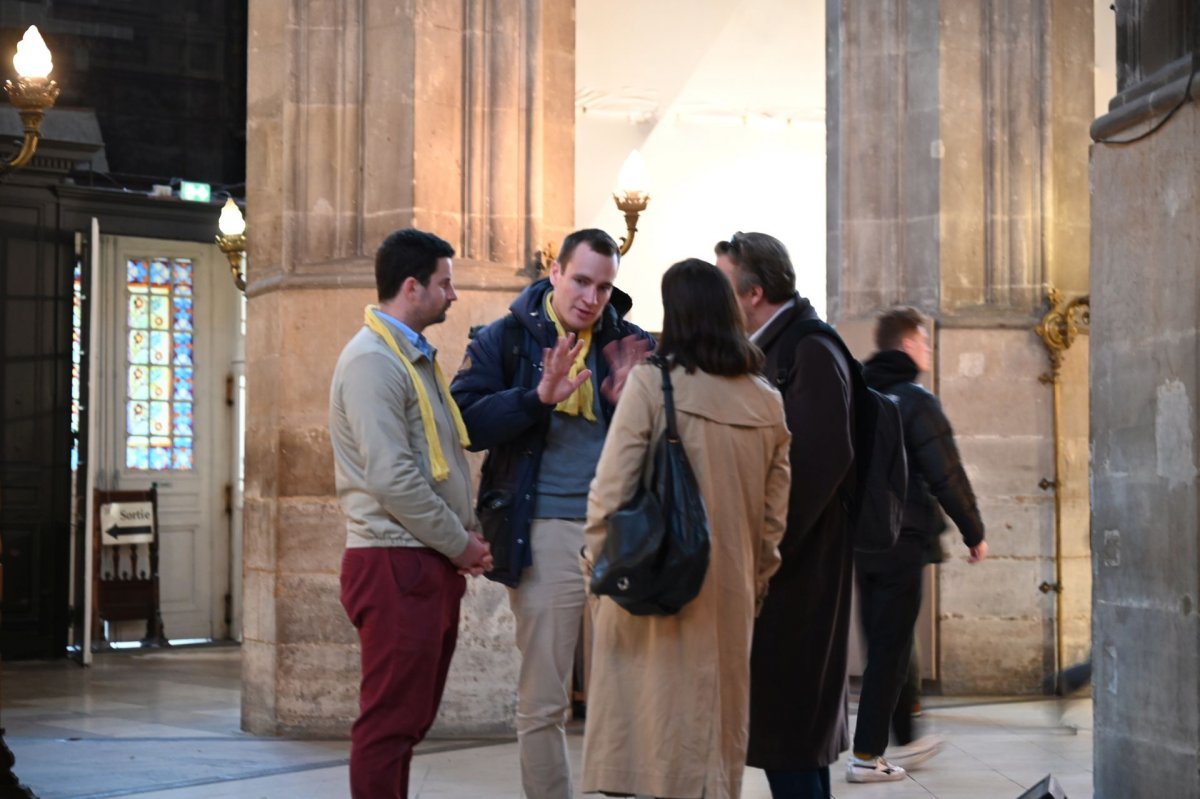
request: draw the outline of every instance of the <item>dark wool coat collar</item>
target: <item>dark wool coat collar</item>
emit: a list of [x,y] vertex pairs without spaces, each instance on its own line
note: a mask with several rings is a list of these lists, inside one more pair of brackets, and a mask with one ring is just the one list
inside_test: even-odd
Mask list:
[[800,296],[797,292],[794,296],[795,305],[787,311],[772,321],[758,338],[757,345],[764,351],[769,348],[772,344],[793,322],[820,318],[808,299]]

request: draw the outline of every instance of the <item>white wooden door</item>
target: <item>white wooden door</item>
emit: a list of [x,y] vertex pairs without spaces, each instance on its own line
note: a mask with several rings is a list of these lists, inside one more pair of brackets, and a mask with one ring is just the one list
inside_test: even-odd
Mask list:
[[[160,598],[165,634],[170,639],[228,639],[227,598],[230,593],[230,498],[233,479],[231,446],[235,421],[229,383],[238,332],[238,294],[229,277],[225,258],[214,245],[129,237],[101,236],[101,333],[104,341],[96,397],[100,402],[97,488],[142,490],[158,484]],[[144,625],[121,624],[114,639],[136,640],[144,634]]]

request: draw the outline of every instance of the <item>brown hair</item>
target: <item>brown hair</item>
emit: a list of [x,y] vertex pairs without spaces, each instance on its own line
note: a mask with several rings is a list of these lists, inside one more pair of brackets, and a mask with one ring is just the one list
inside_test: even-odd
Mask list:
[[795,293],[795,274],[787,249],[778,239],[763,233],[745,233],[738,231],[727,241],[719,241],[714,248],[715,254],[728,256],[735,266],[736,288],[738,295],[743,295],[756,286],[762,287],[765,299],[771,304],[781,304],[791,299]]
[[875,343],[878,351],[898,350],[905,339],[917,333],[920,327],[928,327],[927,320],[921,312],[912,307],[904,306],[890,309],[880,314],[877,319],[875,334]]
[[691,373],[698,369],[709,374],[735,376],[761,372],[764,358],[762,353],[744,334],[740,307],[724,274],[712,264],[693,258],[676,263],[663,275],[661,287],[664,310],[663,331],[656,352],[663,357],[668,357]]
[[565,272],[575,250],[582,244],[586,244],[590,249],[601,256],[610,257],[615,256],[619,259],[619,247],[613,238],[605,231],[598,229],[582,229],[573,232],[564,238],[556,259]]

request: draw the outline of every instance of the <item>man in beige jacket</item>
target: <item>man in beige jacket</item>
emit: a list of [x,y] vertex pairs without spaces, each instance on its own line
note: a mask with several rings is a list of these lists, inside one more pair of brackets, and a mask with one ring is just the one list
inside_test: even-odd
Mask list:
[[364,327],[348,342],[335,367],[330,396],[330,425],[339,498],[347,520],[347,547],[342,561],[341,600],[360,637],[362,666],[360,714],[351,731],[350,783],[353,799],[406,798],[412,751],[434,721],[456,642],[460,601],[465,589],[464,573],[478,574],[492,567],[489,548],[476,531],[469,470],[462,448],[468,442],[463,424],[423,329],[443,321],[455,296],[451,272],[453,247],[433,234],[406,228],[389,234],[376,253],[376,280],[379,305],[366,308]]

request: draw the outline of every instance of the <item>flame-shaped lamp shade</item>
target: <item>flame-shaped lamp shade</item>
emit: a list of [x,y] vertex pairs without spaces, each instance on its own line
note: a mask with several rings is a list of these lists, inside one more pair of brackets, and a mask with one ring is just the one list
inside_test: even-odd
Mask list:
[[645,162],[638,150],[633,150],[625,161],[619,173],[617,190],[618,194],[629,196],[648,195],[649,182]]
[[245,220],[238,206],[232,198],[228,198],[221,211],[218,223],[221,233],[227,236],[244,234],[246,226]]
[[28,79],[47,79],[53,68],[53,64],[51,54],[39,32],[36,26],[30,26],[17,46],[17,50],[13,60],[14,67],[20,77]]

